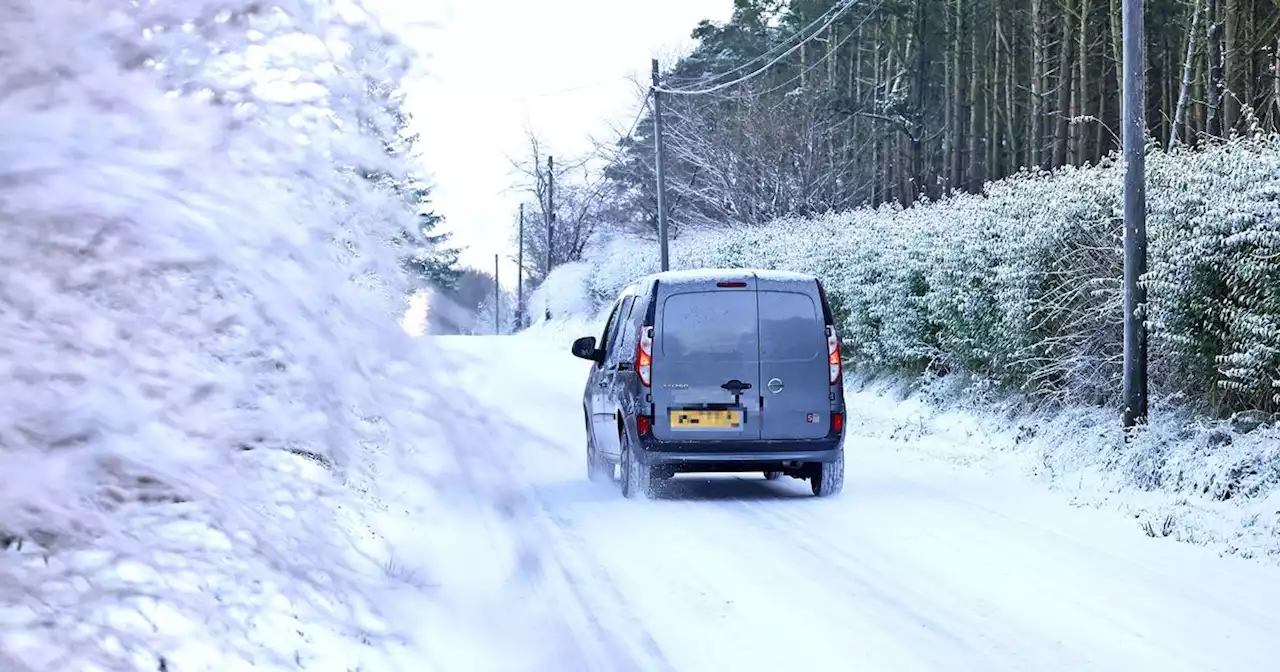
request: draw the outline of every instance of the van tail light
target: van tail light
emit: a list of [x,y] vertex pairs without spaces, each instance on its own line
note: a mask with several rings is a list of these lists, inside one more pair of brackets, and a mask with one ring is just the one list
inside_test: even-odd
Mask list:
[[642,384],[646,387],[651,386],[653,326],[644,326],[641,331],[639,342],[637,346],[636,361],[636,370]]
[[836,334],[834,326],[828,324],[826,327],[828,350],[829,376],[829,384],[834,385],[840,381],[841,375],[841,359],[839,345],[839,341]]
[[645,436],[649,434],[652,428],[652,420],[650,416],[642,415],[638,415],[636,418],[637,433],[641,436]]
[[836,412],[831,414],[831,428],[833,433],[841,433],[844,428],[844,420],[843,413]]

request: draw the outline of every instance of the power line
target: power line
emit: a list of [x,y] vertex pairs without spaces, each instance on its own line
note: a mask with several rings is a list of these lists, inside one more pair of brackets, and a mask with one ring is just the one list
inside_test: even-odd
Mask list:
[[748,81],[764,73],[811,41],[824,30],[857,4],[856,0],[848,0],[833,14],[810,36],[802,40],[758,69],[742,77],[710,87],[695,90],[683,89],[671,89],[655,86],[654,90],[663,93],[686,95],[702,95],[717,92],[738,84]]
[[545,91],[517,98],[512,99],[508,102],[517,103],[568,94],[629,80],[633,77],[630,75],[619,75],[611,78],[550,91]]
[[704,86],[715,84],[717,79],[732,76],[736,73],[744,71],[761,61],[775,57],[774,52],[780,49],[786,49],[793,45],[787,45],[794,39],[805,39],[804,34],[827,19],[835,12],[841,9],[841,3],[835,3],[813,21],[785,39],[781,43],[770,48],[764,52],[729,70],[721,73],[717,73],[708,78],[697,81],[690,81],[691,84],[698,84]]
[[804,68],[800,73],[783,83],[763,91],[740,95],[739,98],[756,98],[766,96],[782,90],[790,86],[821,65],[826,61],[850,40],[857,35],[858,31],[874,16],[875,11],[882,7],[886,0],[879,0],[867,15],[847,34],[823,54],[818,60]]
[[[598,173],[596,178],[588,187],[590,194],[585,202],[588,203],[599,195],[599,190],[605,175],[609,170],[617,165],[620,155],[612,160],[602,169]],[[650,92],[645,95],[640,104],[639,108],[626,133],[619,138],[619,142],[624,139],[631,138],[635,131],[647,108],[651,93]]]

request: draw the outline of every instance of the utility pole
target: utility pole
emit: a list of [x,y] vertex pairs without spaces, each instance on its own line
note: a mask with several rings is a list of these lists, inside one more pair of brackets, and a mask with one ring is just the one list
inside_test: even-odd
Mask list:
[[494,294],[495,298],[494,307],[495,325],[495,335],[501,335],[500,310],[500,292],[499,269],[499,254],[494,254],[495,272],[494,274],[495,284]]
[[524,223],[524,213],[523,202],[519,205],[517,271],[517,299],[515,311],[515,323],[516,329],[522,329],[524,326],[524,302],[522,282],[523,282],[523,253],[524,241],[523,237]]
[[[554,199],[554,156],[548,156],[548,192],[546,214],[547,240],[546,263],[546,275],[549,276],[552,269],[553,235],[555,222]],[[545,319],[549,321],[552,317],[549,305],[546,309]]]
[[660,270],[665,271],[669,270],[669,256],[667,222],[667,214],[665,206],[665,190],[663,124],[661,101],[659,63],[655,57],[651,62],[652,88],[651,92],[654,108],[656,187],[656,195],[658,227],[660,242]]
[[1126,164],[1124,183],[1124,243],[1123,299],[1124,315],[1123,421],[1126,429],[1147,423],[1148,409],[1148,384],[1147,371],[1148,357],[1146,324],[1147,296],[1141,281],[1147,270],[1147,250],[1145,184],[1145,33],[1142,0],[1123,0],[1122,12],[1123,36],[1123,152]]

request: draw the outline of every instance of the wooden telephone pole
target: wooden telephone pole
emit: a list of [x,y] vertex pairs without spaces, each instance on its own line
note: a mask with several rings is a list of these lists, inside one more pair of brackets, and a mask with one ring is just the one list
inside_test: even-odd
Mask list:
[[[548,156],[548,189],[546,213],[547,242],[546,259],[546,276],[549,276],[552,270],[553,258],[553,235],[555,223],[554,196],[554,156]],[[549,321],[551,317],[549,305],[546,309],[545,319]]]
[[665,160],[663,148],[663,123],[660,84],[659,60],[655,58],[651,60],[652,94],[654,107],[655,155],[656,200],[658,229],[660,244],[660,271],[669,271],[668,223],[665,202]]
[[524,239],[523,235],[524,227],[524,212],[523,203],[521,203],[518,212],[519,221],[518,226],[517,280],[517,299],[515,311],[515,323],[516,329],[522,329],[524,325],[523,269],[523,255]]
[[1123,307],[1124,311],[1123,420],[1126,429],[1145,424],[1148,418],[1148,356],[1146,324],[1147,296],[1141,281],[1147,270],[1147,248],[1145,184],[1145,145],[1146,141],[1145,106],[1145,52],[1143,0],[1123,0],[1122,13],[1123,37],[1123,151],[1126,167],[1124,182],[1124,236]]

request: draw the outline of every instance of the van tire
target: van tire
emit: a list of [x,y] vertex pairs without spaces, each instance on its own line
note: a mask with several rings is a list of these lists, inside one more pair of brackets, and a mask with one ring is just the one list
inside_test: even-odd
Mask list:
[[782,473],[779,471],[764,471],[763,475],[766,480],[772,481],[777,480],[781,477]]
[[587,469],[588,479],[593,482],[607,482],[612,480],[613,472],[613,464],[599,455],[595,447],[595,443],[590,434],[588,434],[587,461]]
[[818,497],[828,497],[837,495],[843,490],[845,464],[843,451],[841,449],[836,460],[831,462],[814,464],[810,482],[813,494]]
[[612,480],[613,469],[610,463],[599,455],[594,439],[593,428],[589,417],[584,408],[584,417],[586,429],[586,443],[587,475],[589,480],[593,482],[603,482]]
[[629,439],[624,431],[621,437],[621,486],[623,496],[629,499],[646,499],[651,497],[655,488],[655,480],[652,469],[647,465],[642,464],[637,457]]

